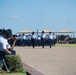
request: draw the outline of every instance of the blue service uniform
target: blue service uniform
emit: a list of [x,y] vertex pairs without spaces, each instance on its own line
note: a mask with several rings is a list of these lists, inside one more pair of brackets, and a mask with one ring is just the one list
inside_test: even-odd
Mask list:
[[45,39],[46,35],[44,34],[42,34],[41,37],[41,44],[44,49],[45,42]]
[[52,42],[52,39],[53,37],[50,33],[48,36],[49,40],[49,45],[51,49]]
[[36,36],[34,33],[31,37],[31,43],[33,48],[35,48],[35,44]]

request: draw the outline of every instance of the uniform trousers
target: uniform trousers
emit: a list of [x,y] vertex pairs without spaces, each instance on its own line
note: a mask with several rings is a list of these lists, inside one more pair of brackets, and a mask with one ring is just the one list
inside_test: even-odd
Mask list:
[[44,48],[45,42],[45,38],[41,38],[41,43],[43,48]]
[[49,45],[51,49],[52,42],[51,38],[50,40],[49,38]]
[[35,46],[35,39],[31,39],[31,44],[34,49]]
[[9,53],[4,51],[0,51],[0,56],[4,57],[5,59],[5,55],[16,55],[16,51],[14,50],[8,50],[11,51],[12,54]]

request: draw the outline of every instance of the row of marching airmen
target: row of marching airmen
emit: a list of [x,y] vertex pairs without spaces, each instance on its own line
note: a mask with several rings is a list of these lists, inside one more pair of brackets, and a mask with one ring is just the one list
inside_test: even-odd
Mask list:
[[43,30],[41,34],[37,34],[37,36],[34,31],[33,31],[31,35],[25,35],[23,32],[23,35],[19,35],[17,41],[16,42],[16,46],[24,46],[22,47],[29,46],[33,46],[31,47],[35,48],[35,46],[42,46],[43,49],[44,47],[45,46],[49,46],[51,49],[51,46],[55,46],[56,42],[56,37],[54,33],[49,32],[49,34],[47,36]]

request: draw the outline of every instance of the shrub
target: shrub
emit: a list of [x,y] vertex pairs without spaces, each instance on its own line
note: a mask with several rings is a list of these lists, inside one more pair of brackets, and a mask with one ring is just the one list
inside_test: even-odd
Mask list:
[[5,56],[6,60],[8,66],[12,73],[13,72],[25,72],[24,68],[23,67],[21,59],[19,55],[7,55]]

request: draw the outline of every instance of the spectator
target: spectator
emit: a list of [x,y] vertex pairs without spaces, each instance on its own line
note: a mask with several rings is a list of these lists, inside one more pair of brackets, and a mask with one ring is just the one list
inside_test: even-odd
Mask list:
[[8,30],[3,29],[2,31],[2,35],[0,35],[0,56],[1,54],[4,58],[6,54],[7,55],[11,55],[11,54],[15,55],[16,53],[13,49],[16,42],[16,38],[14,38],[14,41],[12,45],[10,47],[10,44],[8,42],[8,37],[9,39],[12,35],[12,33],[11,29],[6,29]]

